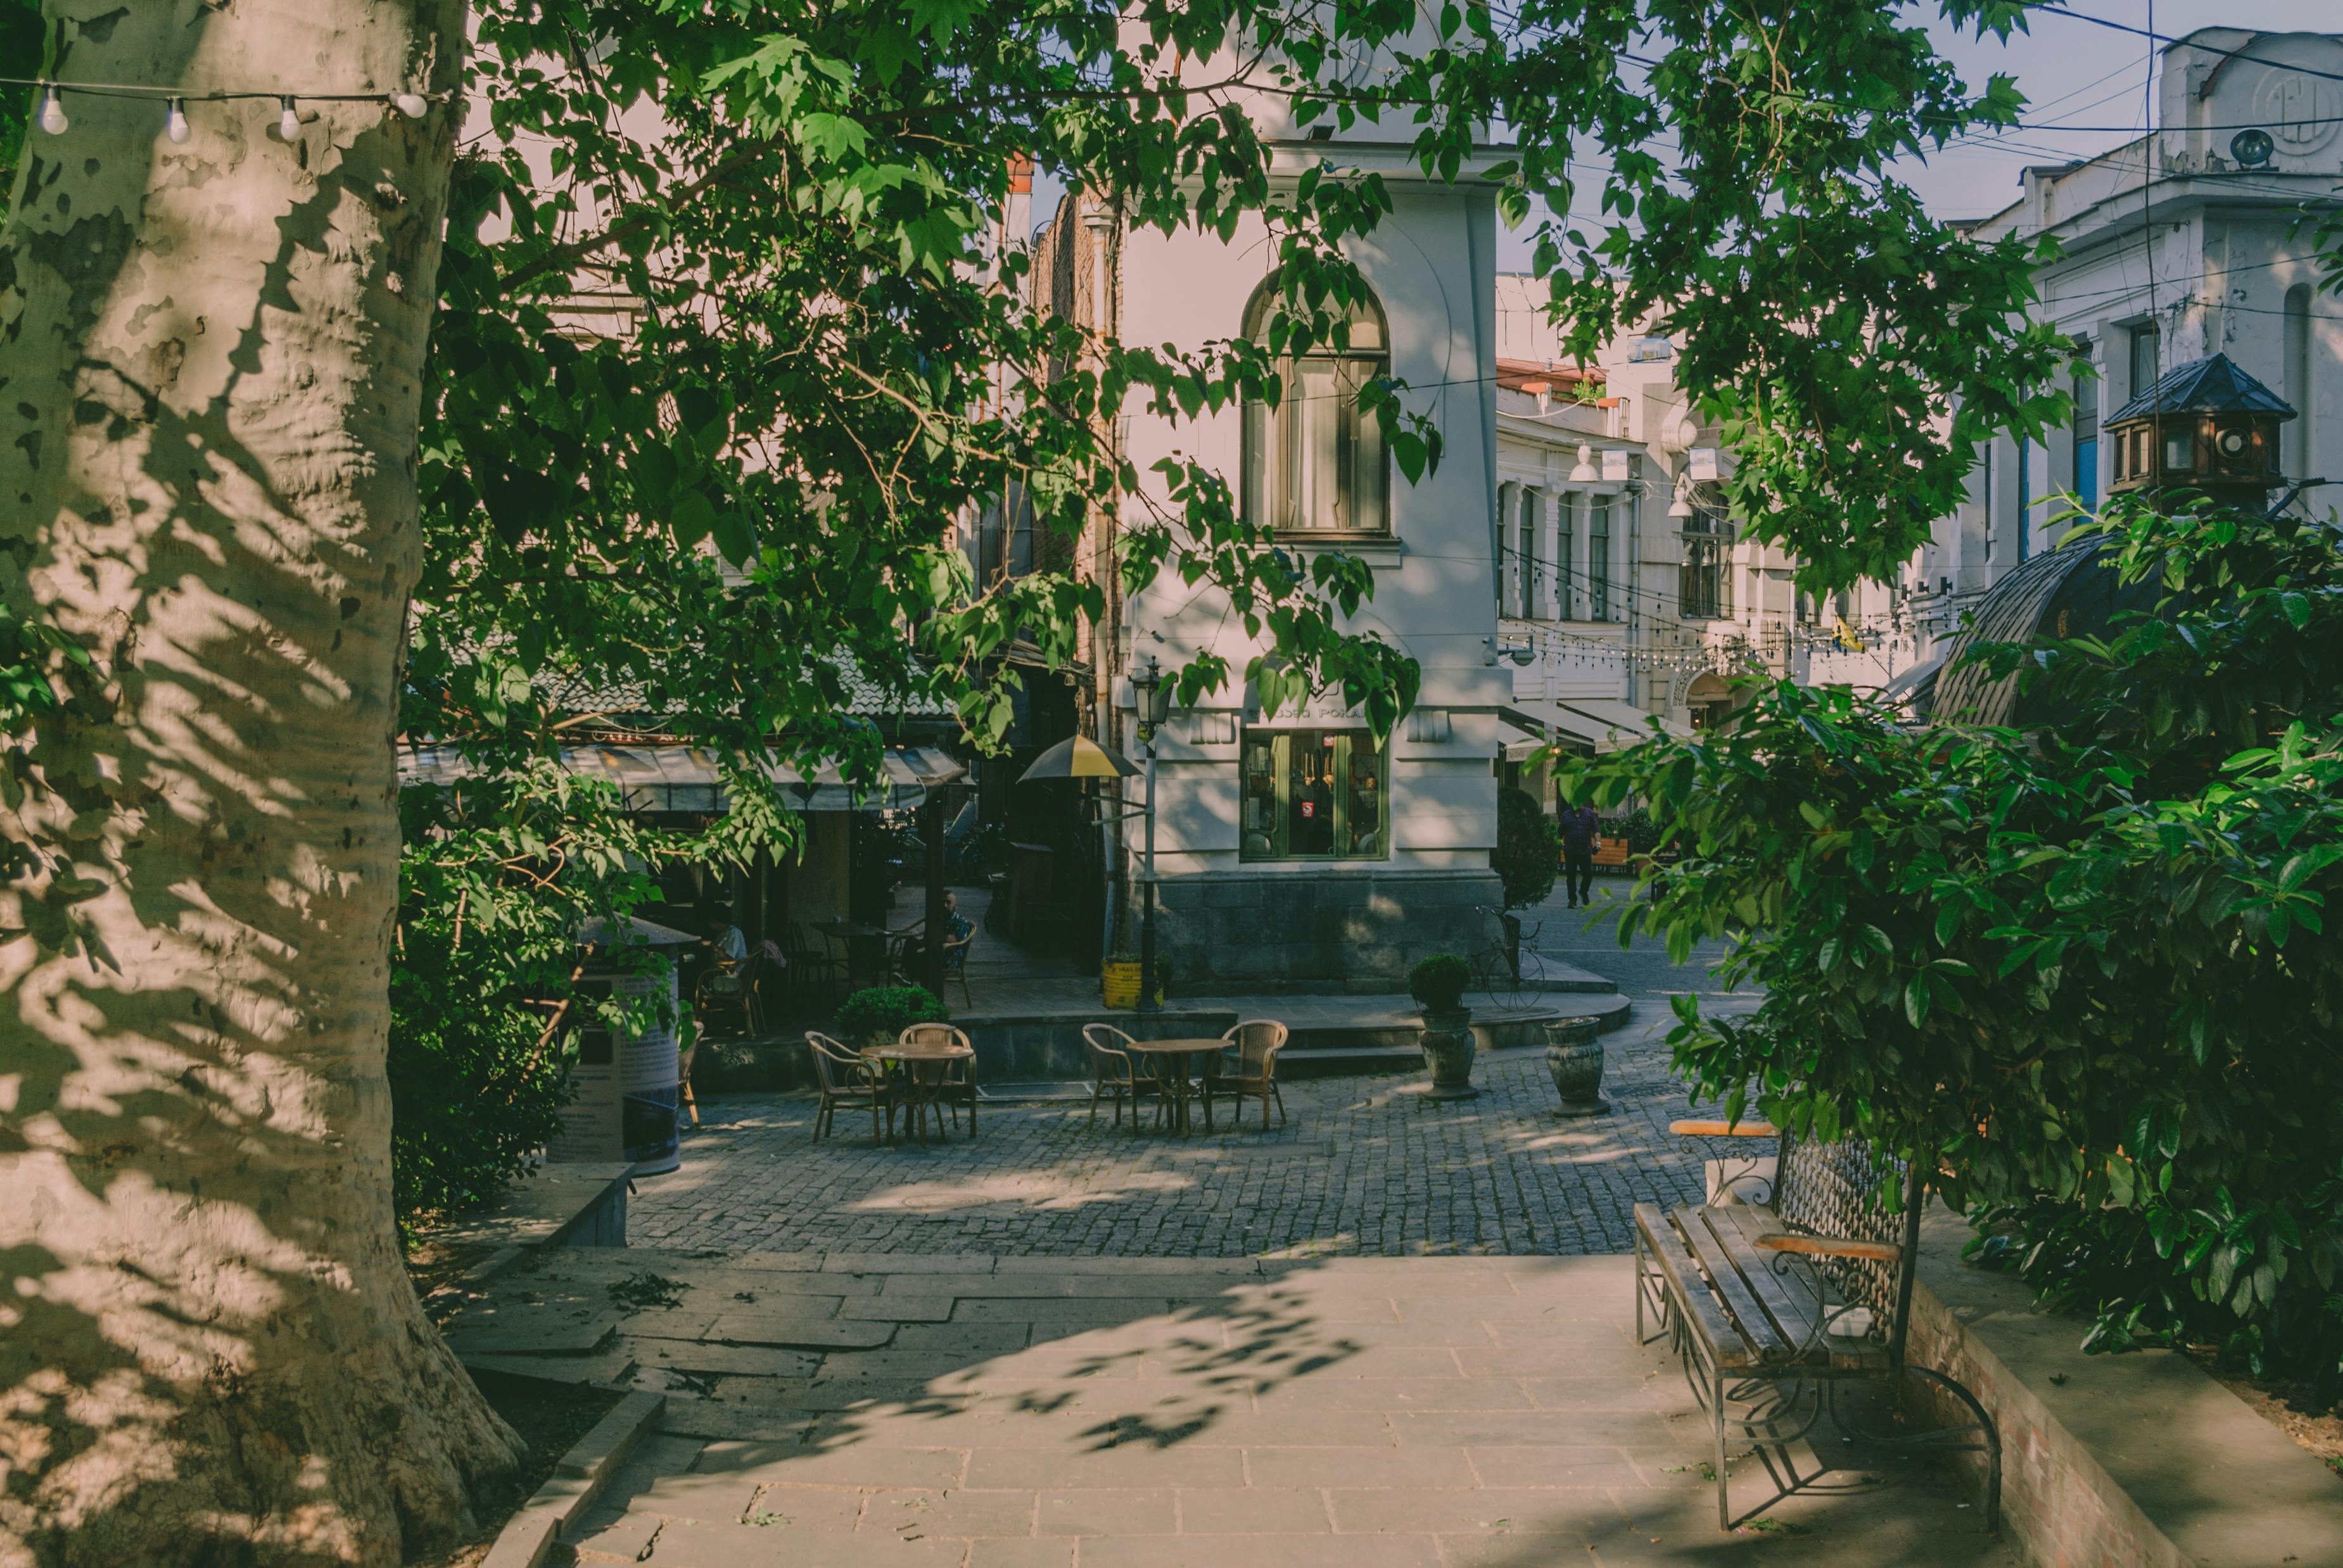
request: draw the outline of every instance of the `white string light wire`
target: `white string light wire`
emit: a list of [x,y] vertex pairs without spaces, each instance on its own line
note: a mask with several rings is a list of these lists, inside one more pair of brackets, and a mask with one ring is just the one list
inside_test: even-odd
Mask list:
[[228,90],[192,94],[177,88],[129,84],[63,82],[51,79],[0,76],[0,85],[35,87],[42,95],[33,121],[45,135],[63,136],[73,124],[63,101],[67,95],[160,101],[166,106],[163,135],[176,146],[189,142],[193,130],[186,110],[188,104],[276,99],[282,106],[278,131],[287,142],[297,137],[301,123],[300,106],[304,103],[380,103],[410,119],[421,119],[434,105],[451,101],[452,93],[424,94],[410,91],[353,93],[287,93],[273,90]]

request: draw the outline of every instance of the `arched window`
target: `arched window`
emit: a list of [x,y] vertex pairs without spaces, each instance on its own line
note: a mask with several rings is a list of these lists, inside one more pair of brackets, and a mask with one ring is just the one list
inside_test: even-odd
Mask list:
[[[1349,320],[1347,349],[1322,344],[1277,362],[1283,394],[1276,407],[1251,399],[1244,407],[1242,500],[1246,518],[1285,532],[1383,533],[1389,529],[1388,459],[1379,421],[1357,407],[1361,392],[1390,371],[1389,341],[1383,311],[1371,299],[1354,309]],[[1264,340],[1278,301],[1273,279],[1258,289],[1245,314],[1244,331],[1254,341]]]

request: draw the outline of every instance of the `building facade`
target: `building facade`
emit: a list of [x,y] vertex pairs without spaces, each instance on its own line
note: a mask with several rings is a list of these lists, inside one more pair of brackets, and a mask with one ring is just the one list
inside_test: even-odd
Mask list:
[[[1397,990],[1417,958],[1483,947],[1502,888],[1491,868],[1503,721],[1513,682],[1497,657],[1495,215],[1492,193],[1469,175],[1451,184],[1425,177],[1404,146],[1368,124],[1329,136],[1280,123],[1282,99],[1252,106],[1272,146],[1274,178],[1292,183],[1319,161],[1381,175],[1393,205],[1373,232],[1346,243],[1373,297],[1351,320],[1348,350],[1319,349],[1283,363],[1282,401],[1166,418],[1133,401],[1115,431],[1122,454],[1141,474],[1174,454],[1210,465],[1299,563],[1323,549],[1364,560],[1375,585],[1344,628],[1378,637],[1416,659],[1423,675],[1417,709],[1381,739],[1332,691],[1272,713],[1244,672],[1271,639],[1249,634],[1224,593],[1170,573],[1128,598],[1113,593],[1084,653],[1093,699],[1084,728],[1136,759],[1140,754],[1131,675],[1149,665],[1171,675],[1202,653],[1225,658],[1232,678],[1156,730],[1158,954],[1172,987]],[[1276,242],[1253,220],[1229,238],[1126,226],[1109,194],[1072,192],[1036,236],[1035,303],[1124,339],[1192,350],[1266,327]],[[1405,382],[1409,407],[1430,413],[1443,434],[1443,460],[1413,484],[1393,464],[1373,420],[1356,410],[1359,387],[1381,375]],[[1126,818],[1114,848],[1125,904],[1116,944],[1134,947],[1140,829]],[[1122,517],[1099,517],[1074,548],[1073,564],[1108,586]],[[1135,807],[1144,788],[1131,781],[1121,799]]]
[[[2343,476],[2343,304],[2320,289],[2317,212],[2334,209],[2343,169],[2343,35],[2207,28],[2167,46],[2158,70],[2157,129],[2091,159],[2025,170],[2019,200],[1977,225],[1982,236],[2053,237],[2061,254],[2039,270],[2037,318],[2056,325],[2073,347],[2066,381],[2075,404],[2072,418],[2040,442],[2002,437],[1980,449],[1965,504],[1939,524],[1902,585],[1865,585],[1865,606],[1925,655],[1940,652],[1988,588],[2062,538],[2078,515],[2095,510],[2113,483],[2115,453],[2099,437],[2099,420],[2177,367],[2220,353],[2285,399],[2298,417],[2285,425],[2279,467],[2291,479]],[[2314,488],[2300,503],[2321,515],[2343,503],[2343,494]],[[1818,659],[1816,678],[1861,678],[1865,671]]]

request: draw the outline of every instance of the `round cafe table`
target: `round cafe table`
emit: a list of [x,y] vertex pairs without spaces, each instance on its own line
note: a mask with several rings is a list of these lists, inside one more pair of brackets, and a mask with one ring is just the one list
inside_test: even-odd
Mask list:
[[[899,1043],[867,1047],[860,1052],[864,1058],[900,1070],[893,1073],[900,1090],[900,1102],[907,1111],[913,1134],[924,1147],[925,1111],[934,1108],[940,1134],[943,1128],[945,1111],[940,1096],[950,1063],[974,1059],[973,1049],[955,1044],[913,1045]],[[974,1131],[971,1107],[971,1137]]]
[[[1172,1106],[1172,1126],[1181,1136],[1187,1136],[1192,1129],[1189,1097],[1202,1084],[1195,1082],[1190,1059],[1202,1057],[1207,1065],[1211,1058],[1228,1048],[1228,1040],[1215,1037],[1198,1039],[1133,1040],[1117,1048],[1147,1059],[1163,1103]],[[1206,1131],[1212,1131],[1210,1099],[1204,1100]]]

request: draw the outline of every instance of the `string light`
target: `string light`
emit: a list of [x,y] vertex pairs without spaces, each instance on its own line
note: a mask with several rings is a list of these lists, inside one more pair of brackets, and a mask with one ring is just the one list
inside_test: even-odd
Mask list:
[[72,124],[62,101],[65,94],[163,101],[166,106],[163,135],[174,145],[186,145],[193,132],[185,106],[190,102],[217,103],[274,99],[281,105],[278,132],[287,143],[298,137],[302,118],[299,106],[305,103],[375,103],[387,106],[408,119],[422,119],[435,103],[452,102],[453,93],[423,94],[415,92],[322,93],[287,94],[271,91],[221,91],[194,95],[167,87],[111,83],[62,83],[45,78],[0,77],[0,86],[27,86],[38,89],[42,97],[34,122],[49,136],[65,135]]

